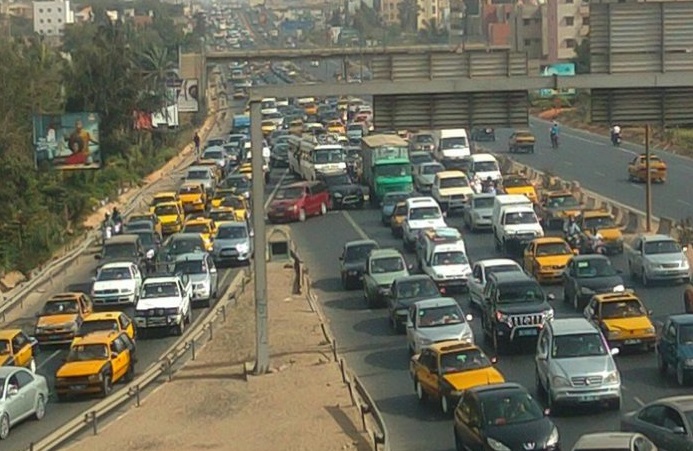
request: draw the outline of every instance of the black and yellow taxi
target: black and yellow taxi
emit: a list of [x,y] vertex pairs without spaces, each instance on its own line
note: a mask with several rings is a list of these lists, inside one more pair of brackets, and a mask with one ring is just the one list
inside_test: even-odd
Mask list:
[[135,325],[131,318],[124,312],[118,311],[105,311],[103,312],[96,312],[86,317],[79,329],[78,336],[85,336],[91,333],[100,331],[119,332],[123,332],[127,334],[130,339],[135,340],[136,336],[136,332]]
[[185,213],[182,204],[179,200],[174,202],[166,202],[158,204],[154,209],[154,213],[158,218],[162,225],[162,234],[171,234],[179,232],[182,228]]
[[250,209],[247,200],[242,196],[233,195],[235,196],[228,196],[221,202],[220,207],[223,208],[229,208],[233,209],[237,221],[244,221],[250,218]]
[[606,247],[607,253],[623,253],[624,249],[624,240],[621,228],[616,224],[615,219],[608,211],[602,210],[591,210],[587,211],[583,211],[581,215],[577,218],[580,229],[588,238],[592,238],[597,234],[601,235],[603,241]]
[[611,347],[641,347],[648,351],[654,349],[656,338],[656,331],[650,317],[651,313],[632,290],[620,292],[594,295],[584,310],[584,316],[601,330]]
[[64,401],[73,396],[88,394],[98,394],[104,397],[112,392],[114,384],[122,380],[128,382],[134,379],[136,359],[135,354],[136,347],[134,342],[125,332],[111,331],[97,331],[74,339],[67,357],[62,365],[57,371],[55,377],[55,390],[59,400]]
[[569,191],[563,190],[544,191],[539,208],[539,216],[542,221],[544,227],[550,229],[560,229],[568,217],[575,217],[583,211],[583,206],[577,198]]
[[219,208],[223,200],[227,197],[236,195],[236,188],[217,188],[211,198],[209,202],[212,209]]
[[213,220],[218,227],[227,222],[235,222],[237,221],[235,212],[233,208],[227,207],[218,207],[220,208],[215,208],[210,211],[207,216],[209,219]]
[[495,359],[488,358],[481,349],[472,343],[454,340],[436,343],[423,349],[421,353],[413,356],[410,361],[410,374],[414,382],[416,394],[420,402],[424,402],[429,397],[439,400],[441,409],[444,414],[450,413],[454,408],[465,390],[478,386],[496,384],[505,382],[503,375],[493,366]]
[[173,191],[162,191],[164,192],[159,192],[154,195],[150,204],[150,212],[154,213],[156,208],[159,204],[173,202],[180,202],[177,192]]
[[0,366],[18,366],[27,368],[34,372],[36,371],[35,352],[36,354],[38,341],[30,337],[20,329],[0,329]]
[[[641,154],[634,157],[627,166],[629,181],[636,182],[647,182],[648,159],[646,154]],[[663,183],[666,181],[668,172],[667,164],[657,155],[650,154],[649,159],[649,163],[650,181],[655,182]]]
[[506,194],[511,194],[524,195],[531,201],[536,204],[538,201],[536,186],[523,175],[519,174],[509,174],[504,176],[503,175],[502,184],[503,192]]
[[212,251],[212,245],[213,237],[216,233],[216,225],[214,220],[204,217],[197,217],[186,220],[182,232],[185,233],[197,233],[201,236],[207,251]]
[[203,185],[195,182],[186,182],[181,185],[178,191],[178,194],[182,204],[185,213],[196,212],[203,212],[206,207],[206,193]]

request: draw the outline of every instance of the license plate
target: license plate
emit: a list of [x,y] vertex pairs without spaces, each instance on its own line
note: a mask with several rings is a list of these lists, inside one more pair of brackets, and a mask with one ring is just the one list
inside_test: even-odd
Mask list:
[[626,340],[624,341],[624,345],[630,345],[642,343],[640,339],[629,339],[631,340]]
[[598,400],[597,396],[589,396],[585,395],[587,396],[580,396],[579,399],[580,402],[589,402],[596,401]]
[[521,329],[519,330],[518,331],[518,336],[534,336],[538,335],[538,330],[536,329]]
[[74,385],[70,387],[71,390],[78,391],[85,390],[87,387],[87,385]]
[[50,340],[57,340],[61,338],[59,335],[51,335],[47,338]]

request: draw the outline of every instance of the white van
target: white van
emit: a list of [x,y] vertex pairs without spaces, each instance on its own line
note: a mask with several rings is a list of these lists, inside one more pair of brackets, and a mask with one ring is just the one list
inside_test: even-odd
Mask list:
[[422,229],[447,227],[444,217],[436,200],[430,197],[413,197],[406,200],[406,218],[403,224],[403,233],[402,235],[405,248],[412,250],[414,249],[418,234]]
[[509,254],[521,252],[527,244],[536,238],[543,237],[545,234],[533,207],[512,205],[502,207],[499,212],[492,225],[495,246],[496,250]]
[[438,132],[437,147],[435,153],[436,158],[440,160],[453,159],[461,159],[471,154],[470,145],[466,129],[443,129]]
[[498,218],[500,215],[501,209],[508,206],[523,206],[533,208],[533,204],[525,195],[519,194],[500,194],[495,196],[493,209],[492,214],[492,223],[498,222]]
[[261,115],[267,115],[277,113],[278,111],[276,103],[276,98],[263,98],[261,101]]
[[493,155],[486,153],[479,154],[475,154],[465,157],[465,166],[467,169],[467,175],[471,178],[477,177],[483,181],[490,179],[494,181],[499,181],[502,177],[497,159]]

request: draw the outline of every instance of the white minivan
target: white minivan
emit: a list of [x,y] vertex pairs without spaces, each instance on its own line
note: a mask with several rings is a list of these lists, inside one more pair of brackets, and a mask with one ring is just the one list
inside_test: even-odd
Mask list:
[[483,181],[490,179],[494,181],[499,181],[502,177],[498,161],[493,155],[486,153],[482,153],[478,154],[475,154],[465,157],[465,166],[467,169],[467,175],[471,178],[477,177]]
[[435,153],[435,157],[439,160],[461,159],[471,154],[470,145],[466,129],[444,129],[437,132],[437,147]]

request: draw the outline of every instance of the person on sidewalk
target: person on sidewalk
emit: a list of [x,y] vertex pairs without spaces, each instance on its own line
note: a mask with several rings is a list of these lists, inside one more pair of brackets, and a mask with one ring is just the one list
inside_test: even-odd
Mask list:
[[693,313],[693,285],[689,284],[686,288],[683,295],[684,307],[686,313]]
[[199,155],[200,153],[200,137],[198,133],[199,132],[195,132],[193,139],[193,143],[194,141],[196,155]]

